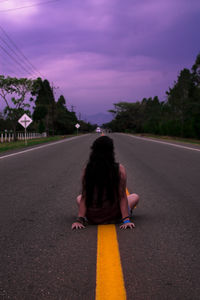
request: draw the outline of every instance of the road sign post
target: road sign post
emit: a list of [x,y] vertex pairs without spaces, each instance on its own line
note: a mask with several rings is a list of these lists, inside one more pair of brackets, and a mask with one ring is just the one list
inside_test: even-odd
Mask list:
[[77,136],[78,134],[78,130],[80,127],[81,126],[77,123],[75,126],[77,129]]
[[26,137],[27,133],[26,128],[32,123],[32,119],[26,114],[24,114],[18,121],[25,129],[25,145],[27,145],[27,135]]

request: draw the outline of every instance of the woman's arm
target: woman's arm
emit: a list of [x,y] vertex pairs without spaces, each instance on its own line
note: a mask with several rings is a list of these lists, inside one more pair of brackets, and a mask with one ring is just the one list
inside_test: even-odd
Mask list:
[[77,200],[78,206],[78,216],[76,222],[75,221],[72,225],[72,229],[78,229],[85,228],[85,223],[86,209],[85,196],[85,192],[83,190],[83,182],[85,173],[85,169],[83,170],[82,179],[82,195],[78,196]]
[[82,193],[81,195],[79,204],[78,217],[85,217],[86,215],[86,203],[85,199],[86,197],[86,193],[85,189],[84,180],[86,168],[84,168],[83,171],[81,180],[82,182]]
[[86,209],[85,196],[84,198],[81,194],[81,197],[78,210],[78,217],[83,217],[83,219],[86,215]]
[[78,215],[77,219],[72,225],[72,229],[80,229],[85,228],[85,224],[86,208],[85,199],[81,194],[80,199],[80,200],[78,204]]
[[126,191],[126,183],[127,179],[126,172],[124,166],[120,164],[120,169],[119,167],[120,175],[120,191],[119,189],[120,197],[120,207],[122,216],[123,224],[119,227],[122,229],[130,228],[134,228],[135,227],[134,223],[130,222],[128,205],[128,201]]

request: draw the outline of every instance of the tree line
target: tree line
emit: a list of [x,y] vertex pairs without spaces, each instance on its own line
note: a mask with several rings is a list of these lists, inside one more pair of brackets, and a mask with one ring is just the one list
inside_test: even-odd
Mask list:
[[184,68],[180,73],[176,82],[174,82],[173,87],[166,92],[166,100],[161,102],[157,96],[142,99],[142,101],[132,102],[119,102],[114,104],[114,109],[110,110],[114,117],[111,122],[104,124],[104,127],[119,132],[148,133],[162,135],[166,135],[183,137],[196,138],[200,139],[200,53],[199,53],[194,64],[191,69]]
[[41,133],[45,131],[48,135],[69,134],[72,134],[76,129],[74,124],[79,123],[81,132],[89,132],[95,130],[96,126],[78,119],[74,111],[69,111],[66,105],[66,101],[63,95],[61,95],[56,102],[53,87],[51,87],[47,79],[43,80],[40,77],[34,80],[25,78],[20,78],[6,77],[0,74],[0,99],[3,103],[5,107],[2,113],[0,113],[0,130],[12,130],[16,139],[16,130],[22,130],[21,126],[18,122],[19,118],[25,113],[33,119],[33,123],[29,126],[29,130]]

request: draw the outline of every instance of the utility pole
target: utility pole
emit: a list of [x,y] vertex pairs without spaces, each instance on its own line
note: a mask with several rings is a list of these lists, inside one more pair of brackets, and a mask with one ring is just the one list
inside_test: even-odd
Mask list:
[[75,112],[74,111],[75,106],[73,105],[71,105],[71,112]]
[[[55,118],[55,102],[54,100],[53,102],[51,107],[51,111],[52,125],[52,133],[54,137],[55,132],[54,128]],[[54,93],[54,90],[59,88],[57,87],[55,87],[52,81],[51,90],[52,88],[53,97],[55,101]]]
[[[58,85],[57,87],[53,85],[55,84],[53,83],[52,81],[51,88],[54,96],[54,90],[59,89]],[[56,93],[56,92],[55,91],[55,93]]]

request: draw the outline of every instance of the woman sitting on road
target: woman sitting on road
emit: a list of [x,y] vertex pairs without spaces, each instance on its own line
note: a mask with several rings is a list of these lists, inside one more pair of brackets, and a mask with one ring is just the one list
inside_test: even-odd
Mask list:
[[115,162],[114,149],[113,140],[107,136],[101,136],[95,140],[91,148],[92,149],[89,160],[83,174],[82,183],[82,194],[77,197],[78,211],[78,218],[72,225],[72,229],[78,229],[85,228],[86,223],[93,224],[98,224],[123,223],[120,227],[122,229],[133,228],[135,227],[134,223],[130,221],[130,217],[132,210],[138,203],[140,197],[136,194],[126,195],[126,173],[125,169],[122,165]]

